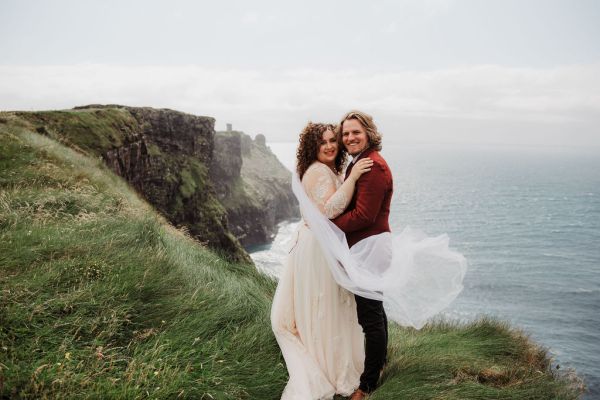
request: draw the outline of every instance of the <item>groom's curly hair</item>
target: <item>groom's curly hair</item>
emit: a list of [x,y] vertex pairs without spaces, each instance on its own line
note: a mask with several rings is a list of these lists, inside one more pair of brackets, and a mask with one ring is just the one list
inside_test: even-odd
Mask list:
[[[297,163],[296,167],[300,180],[308,168],[317,158],[318,151],[325,131],[330,130],[337,136],[338,132],[335,125],[331,124],[309,122],[299,135],[299,143],[296,154],[297,158]],[[338,153],[335,159],[335,169],[337,174],[341,174],[347,157],[346,151],[343,146],[338,145]]]

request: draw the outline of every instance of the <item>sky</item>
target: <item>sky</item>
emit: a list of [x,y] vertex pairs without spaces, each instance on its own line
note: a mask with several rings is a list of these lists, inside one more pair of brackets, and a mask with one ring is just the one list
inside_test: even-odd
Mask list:
[[0,0],[0,110],[63,109],[93,103],[162,107],[216,118],[216,129],[224,129],[227,122],[249,134],[265,134],[269,142],[294,141],[307,121],[336,122],[349,109],[360,109],[373,115],[386,143],[444,143],[543,146],[582,146],[600,148],[600,0],[490,0],[302,1],[189,1]]

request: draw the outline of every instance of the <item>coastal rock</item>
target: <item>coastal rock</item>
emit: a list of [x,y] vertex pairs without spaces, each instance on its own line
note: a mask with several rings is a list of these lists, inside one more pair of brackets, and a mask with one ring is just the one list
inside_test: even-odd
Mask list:
[[219,200],[225,207],[229,216],[230,228],[245,248],[270,242],[277,231],[277,224],[281,221],[300,217],[297,202],[291,190],[291,174],[280,162],[267,146],[265,135],[257,135],[254,140],[247,134],[237,131],[216,132],[213,161],[211,165],[211,177],[214,182],[219,182],[216,192]]

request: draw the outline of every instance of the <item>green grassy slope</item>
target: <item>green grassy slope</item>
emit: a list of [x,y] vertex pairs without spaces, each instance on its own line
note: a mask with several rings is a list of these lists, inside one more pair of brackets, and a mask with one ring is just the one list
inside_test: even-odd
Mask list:
[[[269,311],[275,283],[246,265],[231,264],[167,224],[119,178],[106,169],[99,160],[87,158],[43,135],[0,122],[0,398],[120,398],[278,399],[287,379],[285,366],[270,328]],[[576,399],[579,390],[566,379],[557,377],[550,370],[546,354],[522,335],[497,322],[483,320],[465,327],[441,323],[417,331],[392,327],[390,362],[381,387],[371,399]]]

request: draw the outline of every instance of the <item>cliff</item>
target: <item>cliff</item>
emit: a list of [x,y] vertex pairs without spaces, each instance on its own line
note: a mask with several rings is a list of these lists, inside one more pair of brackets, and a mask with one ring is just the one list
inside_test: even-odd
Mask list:
[[287,219],[300,217],[297,202],[291,190],[291,175],[267,146],[264,135],[257,135],[255,140],[242,132],[231,131],[229,132],[217,132],[215,137],[213,163],[211,174],[214,182],[220,182],[216,189],[217,197],[224,206],[229,216],[231,230],[245,247],[268,243],[276,232],[278,222]]
[[[199,241],[237,261],[252,262],[240,241],[245,244],[267,243],[280,220],[294,216],[295,208],[285,168],[277,163],[274,155],[264,153],[270,168],[265,168],[258,179],[246,180],[241,143],[238,150],[228,146],[226,156],[222,156],[222,140],[214,134],[214,118],[192,115],[166,109],[139,108],[114,105],[88,105],[71,110],[38,112],[20,112],[12,113],[37,132],[59,141],[85,154],[102,158],[107,166],[124,178],[175,226],[184,227]],[[264,200],[283,201],[278,212],[265,211],[261,213],[258,207]],[[230,187],[227,195],[223,195],[224,183],[217,179],[224,175]],[[251,197],[257,193],[262,193],[266,184],[270,189],[268,197]]]

